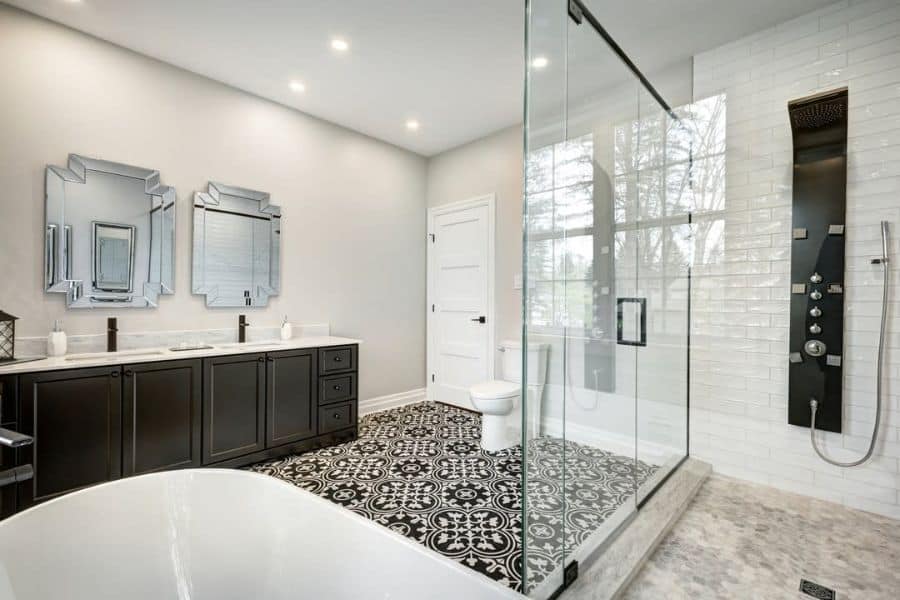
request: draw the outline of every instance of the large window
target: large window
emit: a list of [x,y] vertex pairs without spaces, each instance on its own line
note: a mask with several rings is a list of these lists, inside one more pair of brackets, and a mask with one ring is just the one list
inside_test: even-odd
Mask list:
[[[612,153],[605,166],[594,151],[600,134],[592,133],[531,152],[526,163],[528,294],[528,325],[538,329],[569,328],[591,330],[594,311],[594,298],[610,287],[610,283],[595,280],[595,257],[603,256],[604,246],[595,245],[595,219],[595,201],[611,197],[615,236],[616,283],[623,284],[640,274],[642,285],[663,293],[656,306],[665,310],[667,282],[684,278],[686,265],[715,263],[722,254],[724,237],[726,96],[718,95],[675,109],[677,120],[663,112],[611,126]],[[596,193],[595,185],[609,185],[613,186],[610,193]],[[603,177],[597,177],[594,169],[604,169]]]
[[542,328],[569,327],[590,328],[592,315],[591,293],[593,280],[594,188],[593,135],[589,134],[569,141],[542,148],[530,154],[526,167],[526,192],[527,198],[526,225],[528,233],[527,255],[529,291],[528,325]]

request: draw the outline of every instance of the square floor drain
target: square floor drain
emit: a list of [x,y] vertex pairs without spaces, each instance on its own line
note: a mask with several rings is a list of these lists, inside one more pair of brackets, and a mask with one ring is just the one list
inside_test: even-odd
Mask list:
[[809,580],[801,579],[800,584],[800,591],[807,595],[820,600],[836,600],[836,594],[834,590],[823,586]]

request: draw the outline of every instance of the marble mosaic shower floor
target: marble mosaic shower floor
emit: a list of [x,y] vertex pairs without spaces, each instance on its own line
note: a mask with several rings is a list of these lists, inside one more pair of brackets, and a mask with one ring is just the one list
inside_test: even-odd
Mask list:
[[[522,454],[520,446],[493,454],[480,449],[480,415],[439,403],[424,402],[365,416],[361,422],[357,441],[255,465],[249,469],[276,477],[312,492],[387,527],[516,590],[522,591]],[[566,441],[566,512],[562,514],[562,440],[542,436],[528,447],[528,589],[540,583],[562,559],[563,551],[577,547],[634,493],[635,487],[650,477],[656,468],[622,456]]]
[[810,600],[811,596],[799,591],[800,579],[805,578],[835,591],[838,600],[896,600],[900,595],[900,521],[768,487],[716,475],[707,480],[683,515],[637,575],[623,597],[628,600],[726,600],[735,599]]

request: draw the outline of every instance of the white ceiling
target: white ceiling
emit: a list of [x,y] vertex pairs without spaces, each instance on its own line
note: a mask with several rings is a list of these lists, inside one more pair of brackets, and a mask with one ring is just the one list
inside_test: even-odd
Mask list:
[[[427,156],[432,155],[521,121],[523,66],[524,0],[7,0],[9,3],[112,42]],[[723,43],[829,4],[834,0],[588,0],[587,5],[643,71],[649,72]],[[328,41],[337,35],[349,41],[351,50],[341,55],[331,49]],[[287,87],[292,78],[305,82],[306,91],[299,95]],[[422,124],[417,132],[406,131],[405,122],[414,118]]]

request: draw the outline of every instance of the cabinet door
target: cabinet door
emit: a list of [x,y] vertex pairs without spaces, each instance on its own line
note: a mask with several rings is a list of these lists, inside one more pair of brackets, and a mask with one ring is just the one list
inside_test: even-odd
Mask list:
[[316,434],[317,403],[317,351],[313,349],[269,353],[267,360],[267,407],[268,425],[266,439],[267,447],[274,447],[311,437]]
[[106,368],[97,368],[28,374],[20,378],[19,430],[34,437],[33,444],[19,449],[19,463],[34,465],[34,479],[19,484],[19,509],[89,485],[120,478],[122,445],[122,402],[119,366]]
[[202,462],[207,464],[239,457],[265,448],[265,414],[266,410],[265,367],[265,354],[246,354],[248,355],[217,357],[204,360],[203,423],[203,441]]
[[202,365],[200,359],[127,365],[123,369],[123,475],[128,476],[160,470],[199,466],[201,446],[201,387]]

